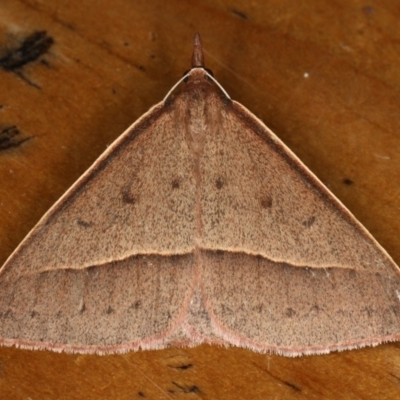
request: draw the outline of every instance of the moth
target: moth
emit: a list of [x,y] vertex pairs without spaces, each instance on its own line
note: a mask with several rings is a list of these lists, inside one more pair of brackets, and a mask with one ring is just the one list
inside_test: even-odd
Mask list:
[[242,105],[231,99],[211,74],[205,69],[200,37],[195,35],[191,69],[163,101],[153,107],[122,134],[44,216],[0,269],[0,344],[31,349],[103,354],[142,349],[160,349],[170,346],[193,346],[204,343],[245,347],[257,352],[272,352],[288,356],[327,353],[400,339],[400,271],[388,254],[341,203],[271,130]]

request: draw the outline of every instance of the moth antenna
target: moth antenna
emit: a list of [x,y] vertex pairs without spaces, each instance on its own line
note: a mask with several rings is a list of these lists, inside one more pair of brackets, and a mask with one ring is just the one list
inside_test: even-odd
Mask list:
[[204,58],[201,41],[200,36],[197,32],[194,37],[194,44],[192,58],[192,68],[201,67],[199,68],[204,68]]

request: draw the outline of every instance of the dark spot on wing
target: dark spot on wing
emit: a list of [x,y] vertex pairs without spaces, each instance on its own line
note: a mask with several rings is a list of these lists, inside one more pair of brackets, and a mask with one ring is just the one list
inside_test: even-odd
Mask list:
[[173,180],[171,185],[173,189],[177,189],[181,186],[180,185],[179,179],[175,179]]
[[285,313],[287,317],[291,318],[292,317],[296,314],[295,310],[294,309],[289,307],[290,308],[287,308]]
[[272,207],[273,202],[271,197],[269,196],[265,196],[260,200],[261,206],[262,208],[267,209]]
[[77,222],[77,224],[85,228],[91,227],[93,224],[93,223],[82,220],[83,219],[78,218],[76,222]]
[[225,183],[223,179],[220,177],[216,180],[215,184],[218,190],[219,190],[223,187]]
[[136,204],[137,200],[137,197],[131,193],[131,190],[130,185],[129,187],[125,187],[121,192],[122,198],[124,203],[130,204],[132,205]]
[[0,67],[8,71],[13,71],[22,67],[29,63],[37,60],[41,56],[46,53],[54,42],[53,38],[47,35],[46,31],[38,31],[31,34],[23,40],[19,47],[9,50],[7,52],[0,60]]
[[343,183],[346,185],[352,185],[354,183],[351,179],[345,178],[344,180],[343,178]]
[[134,302],[129,308],[139,309],[142,305],[142,301],[140,300],[138,300]]
[[31,318],[34,318],[40,314],[36,311],[34,309],[30,314]]
[[213,252],[214,253],[216,257],[223,258],[224,258],[225,255],[225,251],[220,249],[217,249],[213,250]]
[[146,397],[144,393],[140,391],[138,392],[138,396],[143,398]]
[[316,219],[315,216],[310,217],[308,220],[307,220],[302,223],[304,227],[310,228],[314,223]]
[[264,308],[263,304],[260,304],[252,308],[256,311],[256,312],[261,313],[263,312]]
[[115,312],[115,310],[110,306],[109,306],[106,311],[106,314],[111,314]]
[[0,150],[5,150],[9,149],[13,147],[19,147],[23,143],[33,138],[30,136],[23,136],[18,128],[14,125],[10,125],[2,128],[0,128]]

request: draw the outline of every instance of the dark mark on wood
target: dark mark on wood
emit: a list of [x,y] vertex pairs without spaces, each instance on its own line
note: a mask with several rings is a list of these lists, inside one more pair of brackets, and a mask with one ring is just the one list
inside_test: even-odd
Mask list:
[[343,178],[343,183],[346,185],[352,185],[354,183],[351,179],[345,178],[344,180]]
[[374,8],[370,6],[366,6],[362,8],[362,10],[365,14],[369,16],[369,15],[373,14],[374,10]]
[[181,385],[177,383],[172,381],[172,384],[176,386],[179,390],[179,391],[172,390],[168,390],[168,392],[173,393],[194,393],[199,394],[200,392],[199,388],[195,385]]
[[36,60],[41,56],[46,53],[54,42],[53,38],[47,35],[46,31],[39,31],[33,33],[26,38],[19,47],[8,51],[7,54],[0,59],[0,67],[7,71],[14,71],[17,69],[21,68],[27,64]]
[[45,59],[41,59],[40,62],[41,64],[49,68],[51,67],[51,66],[48,60]]
[[189,369],[193,367],[193,364],[183,364],[176,366],[172,365],[168,365],[168,367],[176,369],[185,370]]
[[245,20],[248,20],[248,16],[244,13],[237,10],[233,10],[235,9],[231,10],[232,14],[233,14],[238,17]]
[[30,80],[22,73],[21,69],[27,64],[37,60],[41,56],[46,53],[54,42],[53,38],[49,37],[45,31],[38,31],[30,35],[16,48],[6,51],[0,59],[0,68],[13,73],[25,82],[31,86],[40,89],[40,86]]
[[33,138],[32,136],[26,137],[22,137],[20,130],[14,125],[11,125],[0,129],[0,150],[6,150],[13,147],[19,147],[23,143]]
[[390,375],[396,379],[396,380],[400,381],[400,377],[399,377],[394,374],[390,372],[389,371],[389,375]]
[[283,383],[297,392],[301,392],[301,389],[297,386],[294,384],[287,381],[282,381]]
[[252,363],[253,366],[262,371],[275,380],[286,385],[287,386],[296,391],[301,392],[301,390],[298,386],[294,384],[289,382],[282,379],[276,375],[275,375],[269,370],[264,366],[262,367],[259,365],[255,363]]

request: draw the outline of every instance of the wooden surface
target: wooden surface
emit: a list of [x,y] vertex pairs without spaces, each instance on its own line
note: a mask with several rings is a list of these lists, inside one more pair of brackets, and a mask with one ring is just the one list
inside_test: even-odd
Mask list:
[[[398,22],[400,18],[399,2],[386,0],[364,2],[353,0],[321,1],[183,1],[70,0],[66,1],[14,0],[0,3],[0,265],[47,210],[121,132],[151,106],[160,100],[189,67],[193,35],[197,30],[202,35],[207,65],[229,94],[261,118],[310,168],[354,214],[400,265],[400,62]],[[171,349],[110,356],[83,356],[0,347],[0,399],[186,399],[392,399],[400,397],[400,343],[392,343],[373,348],[292,359],[269,354],[261,355],[243,349],[202,346],[191,349]]]

